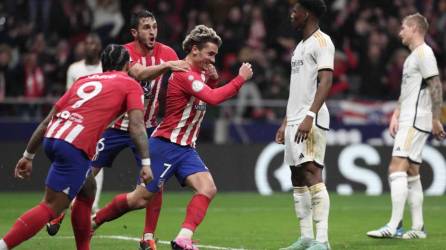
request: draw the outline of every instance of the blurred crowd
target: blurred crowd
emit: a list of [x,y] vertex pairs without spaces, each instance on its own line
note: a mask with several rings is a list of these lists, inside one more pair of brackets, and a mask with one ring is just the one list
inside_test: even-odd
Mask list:
[[[288,95],[290,60],[292,52],[300,38],[297,32],[290,27],[289,12],[293,0],[139,0],[2,0],[0,4],[0,97],[22,97],[27,98],[60,96],[65,90],[66,72],[70,64],[84,57],[84,39],[89,32],[98,33],[104,43],[125,43],[131,40],[128,26],[131,13],[141,9],[148,9],[156,15],[159,29],[158,40],[173,47],[180,56],[185,56],[180,47],[186,33],[197,24],[204,24],[214,28],[223,40],[217,63],[222,81],[232,78],[241,61],[250,61],[254,65],[255,76],[241,94],[238,116],[273,117],[274,113],[263,108],[262,101],[272,99],[287,99]],[[417,12],[425,15],[430,23],[427,41],[436,54],[443,81],[446,75],[446,0],[326,0],[329,10],[320,23],[322,30],[331,36],[336,47],[334,81],[330,99],[386,99],[393,100],[398,98],[403,63],[409,52],[401,43],[398,36],[402,17]],[[254,108],[244,109],[246,105]]]

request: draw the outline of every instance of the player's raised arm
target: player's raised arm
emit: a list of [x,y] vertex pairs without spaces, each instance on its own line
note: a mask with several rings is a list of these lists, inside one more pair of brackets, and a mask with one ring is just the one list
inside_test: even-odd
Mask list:
[[244,83],[252,77],[253,73],[252,69],[251,64],[247,63],[243,63],[239,70],[239,75],[225,85],[221,87],[213,89],[205,84],[201,80],[197,79],[190,81],[186,84],[186,89],[189,93],[198,98],[211,105],[216,105],[230,98],[235,95]]
[[14,173],[14,177],[22,179],[30,177],[32,169],[32,161],[34,157],[37,150],[41,143],[49,123],[56,112],[54,106],[53,108],[45,119],[41,122],[37,128],[33,133],[29,141],[21,159],[17,162]]

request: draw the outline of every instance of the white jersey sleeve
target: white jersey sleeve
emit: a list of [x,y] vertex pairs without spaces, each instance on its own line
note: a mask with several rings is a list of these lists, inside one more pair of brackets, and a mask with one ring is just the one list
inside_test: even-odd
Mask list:
[[75,80],[74,70],[74,66],[76,65],[72,64],[71,64],[69,68],[68,68],[66,80],[66,90],[68,90],[74,82],[76,79]]
[[418,61],[418,66],[423,79],[427,79],[434,76],[439,75],[439,73],[435,56],[432,50],[429,46],[422,46],[424,47],[418,49],[417,53]]
[[334,60],[335,48],[331,40],[332,39],[326,38],[319,44],[320,46],[319,48],[315,50],[315,56],[318,72],[319,70],[328,69],[333,70],[334,68]]

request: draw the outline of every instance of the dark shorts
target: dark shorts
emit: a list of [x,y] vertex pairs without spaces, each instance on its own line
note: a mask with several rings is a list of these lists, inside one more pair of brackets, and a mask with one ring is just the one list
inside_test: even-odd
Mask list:
[[51,165],[46,180],[46,186],[55,191],[67,194],[70,200],[75,197],[82,187],[90,171],[90,162],[86,154],[69,143],[59,139],[45,138],[43,142],[44,146],[44,150],[47,156],[51,160]]
[[191,175],[200,172],[208,172],[208,169],[194,148],[187,146],[182,146],[171,142],[161,138],[153,137],[149,139],[151,165],[154,178],[147,186],[147,190],[151,192],[158,192],[169,179],[171,177],[175,175],[180,184],[184,186],[186,178]]

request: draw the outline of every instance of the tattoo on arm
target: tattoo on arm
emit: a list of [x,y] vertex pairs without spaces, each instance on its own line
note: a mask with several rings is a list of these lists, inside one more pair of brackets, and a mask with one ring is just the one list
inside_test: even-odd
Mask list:
[[148,142],[148,138],[145,127],[143,117],[143,112],[140,110],[132,110],[128,112],[129,116],[129,132],[130,136],[136,147],[137,151],[143,160],[144,157],[145,158],[149,158]]
[[433,118],[435,119],[439,119],[440,117],[441,112],[441,108],[443,101],[442,85],[439,76],[430,77],[427,81],[429,88],[432,101],[432,108]]
[[35,153],[40,145],[42,141],[49,123],[51,119],[56,112],[54,108],[53,108],[45,119],[41,122],[37,128],[33,133],[27,145],[26,150],[30,153]]

